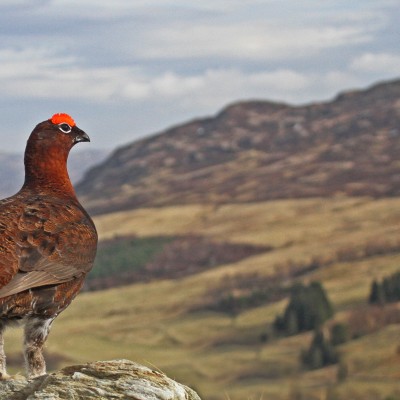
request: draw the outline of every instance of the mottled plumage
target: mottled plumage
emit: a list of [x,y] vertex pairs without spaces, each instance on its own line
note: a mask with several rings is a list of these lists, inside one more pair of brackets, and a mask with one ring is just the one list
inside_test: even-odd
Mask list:
[[25,323],[25,357],[28,376],[35,377],[46,373],[45,363],[41,352],[54,318],[67,307],[82,287],[85,276],[93,266],[97,244],[97,235],[95,227],[90,217],[78,201],[67,172],[67,157],[74,144],[83,141],[89,141],[89,137],[77,127],[71,117],[65,114],[56,114],[53,118],[38,124],[29,137],[25,153],[25,183],[16,195],[0,201],[0,377],[7,378],[3,345],[3,333],[6,326],[14,321],[21,321]]

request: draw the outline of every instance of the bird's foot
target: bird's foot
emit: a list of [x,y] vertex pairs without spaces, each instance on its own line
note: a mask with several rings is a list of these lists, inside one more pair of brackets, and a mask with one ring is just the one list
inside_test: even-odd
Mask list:
[[12,376],[8,375],[5,371],[1,371],[0,374],[0,380],[7,380],[12,379]]
[[1,373],[0,377],[0,381],[11,380],[17,380],[19,381],[26,380],[25,376],[19,373],[17,373],[14,375],[10,375],[6,373]]

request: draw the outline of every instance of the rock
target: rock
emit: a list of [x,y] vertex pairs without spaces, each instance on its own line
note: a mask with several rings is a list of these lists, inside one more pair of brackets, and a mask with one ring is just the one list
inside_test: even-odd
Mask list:
[[63,400],[72,399],[76,400],[109,399],[156,400],[200,400],[199,396],[191,389],[171,379],[162,373],[128,360],[114,360],[110,361],[99,361],[82,365],[69,366],[57,372],[30,380],[19,378],[0,381],[0,400]]

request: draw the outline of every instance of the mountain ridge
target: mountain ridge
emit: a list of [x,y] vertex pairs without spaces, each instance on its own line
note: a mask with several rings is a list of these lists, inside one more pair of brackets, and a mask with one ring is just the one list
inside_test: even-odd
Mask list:
[[177,204],[247,202],[293,198],[323,197],[337,195],[385,197],[400,195],[400,79],[378,84],[364,90],[354,90],[341,93],[331,101],[298,106],[259,100],[233,103],[223,109],[213,117],[195,119],[117,149],[102,163],[89,170],[77,186],[77,193],[91,213],[98,214],[141,207],[156,207]]

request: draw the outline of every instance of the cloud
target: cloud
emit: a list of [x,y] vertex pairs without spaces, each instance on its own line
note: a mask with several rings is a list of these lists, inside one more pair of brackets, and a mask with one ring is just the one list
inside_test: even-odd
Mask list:
[[398,75],[400,70],[399,71],[400,61],[400,54],[382,53],[365,53],[352,60],[350,67],[353,71],[368,72],[379,73],[381,74]]
[[25,8],[29,8],[30,9],[40,7],[44,4],[49,4],[51,0],[2,0],[0,4],[0,8],[3,9],[13,10]]
[[99,102],[115,99],[139,101],[155,98],[175,99],[183,96],[206,97],[205,101],[209,101],[208,96],[227,99],[240,96],[244,93],[253,96],[266,94],[270,90],[276,92],[280,90],[291,91],[303,88],[306,83],[306,78],[300,74],[289,70],[282,70],[247,73],[235,68],[229,69],[209,69],[198,74],[178,74],[169,70],[154,76],[143,73],[143,69],[128,67],[100,67],[77,66],[77,61],[72,57],[64,57],[54,52],[38,48],[18,51],[10,49],[0,51],[0,78],[3,94],[19,98],[78,99]]
[[186,76],[170,72],[161,75],[154,78],[148,77],[142,81],[145,88],[143,98],[138,99],[134,84],[130,93],[125,93],[127,99],[144,100],[152,102],[156,106],[169,109],[172,103],[177,112],[187,112],[194,109],[200,114],[214,112],[228,103],[240,99],[276,99],[282,101],[289,101],[300,102],[303,97],[303,91],[308,89],[313,84],[311,77],[288,69],[281,69],[249,73],[236,68],[222,69],[210,69],[198,74]]
[[309,83],[308,77],[294,71],[282,69],[271,71],[249,73],[236,69],[219,69],[215,70],[209,70],[197,78],[198,82],[201,82],[195,90],[190,93],[190,99],[192,106],[202,108],[213,106],[213,108],[218,108],[235,99],[252,98],[278,98],[284,90],[285,91],[287,100],[295,98],[297,92],[306,88]]
[[[133,2],[126,0],[111,2],[88,0],[54,0],[46,7],[37,7],[34,14],[28,13],[23,17],[30,29],[41,36],[43,31],[49,30],[71,51],[90,62],[91,57],[105,59],[110,53],[120,60],[124,57],[136,62],[152,62],[201,59],[215,64],[220,60],[229,60],[233,62],[254,61],[277,61],[303,59],[331,49],[353,46],[370,42],[378,26],[376,21],[380,14],[362,10],[357,7],[349,8],[345,14],[340,8],[330,7],[329,12],[309,1],[299,7],[286,0],[279,8],[274,1],[249,0],[248,2],[216,0],[191,4],[182,0],[140,0]],[[18,16],[13,15],[12,21]]]
[[387,54],[364,54],[352,61],[348,70],[337,70],[300,72],[294,69],[281,67],[251,71],[235,67],[210,68],[191,73],[168,70],[155,74],[148,73],[145,68],[125,66],[109,67],[101,67],[82,65],[73,57],[63,57],[57,49],[32,48],[28,50],[20,50],[6,49],[0,50],[0,82],[4,96],[21,99],[74,100],[90,103],[125,102],[140,104],[140,102],[152,102],[157,106],[183,110],[195,110],[209,112],[235,100],[247,98],[259,98],[298,103],[304,102],[307,98],[315,100],[334,95],[337,91],[364,84],[359,71],[396,72],[400,57]]
[[6,0],[0,3],[0,85],[2,89],[2,121],[0,136],[11,130],[21,130],[20,108],[24,107],[26,120],[35,121],[37,117],[55,108],[73,112],[91,127],[95,127],[98,138],[102,137],[106,146],[111,146],[109,132],[119,129],[113,140],[121,143],[134,135],[143,135],[189,118],[215,113],[228,103],[244,99],[257,98],[298,104],[332,97],[341,90],[369,85],[378,80],[398,75],[399,56],[396,39],[398,31],[398,0],[347,2],[305,0],[301,2],[268,0],[205,0],[200,3],[181,0],[117,0],[110,2],[103,0]]
[[148,59],[160,59],[205,58],[209,57],[218,58],[261,60],[270,60],[304,58],[319,51],[346,45],[346,46],[368,42],[371,38],[370,34],[360,27],[294,27],[286,27],[283,31],[275,26],[270,26],[264,21],[253,21],[252,25],[240,23],[222,25],[205,23],[201,23],[196,26],[190,26],[185,22],[180,23],[180,26],[168,26],[159,28],[143,34],[147,46],[138,49],[137,54],[139,58]]
[[57,51],[43,48],[32,48],[23,50],[7,49],[0,50],[0,80],[3,96],[18,98],[36,98],[59,99],[65,98],[86,99],[92,101],[103,101],[121,94],[126,85],[136,85],[135,92],[140,97],[146,94],[146,90],[142,88],[140,79],[134,77],[133,68],[123,67],[106,68],[102,67],[81,67],[75,57],[59,55]]

